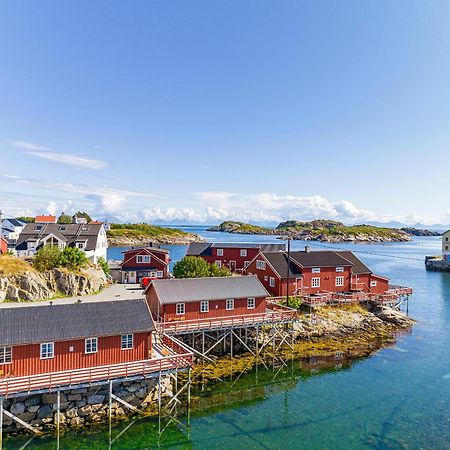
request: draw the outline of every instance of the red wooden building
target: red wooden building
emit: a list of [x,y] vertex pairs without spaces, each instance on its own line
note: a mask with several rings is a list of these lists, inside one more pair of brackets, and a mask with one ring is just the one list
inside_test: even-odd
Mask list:
[[188,248],[187,252],[187,256],[196,256],[201,257],[211,264],[215,264],[220,267],[225,266],[229,268],[232,272],[242,272],[256,256],[261,251],[266,252],[285,251],[285,244],[272,244],[250,243],[191,243]]
[[123,260],[121,264],[122,282],[125,283],[139,283],[143,277],[162,278],[167,278],[169,274],[169,265],[170,261],[169,254],[169,250],[161,248],[158,246],[150,246],[146,247],[136,248],[123,252]]
[[[315,294],[321,292],[363,292],[377,294],[385,293],[389,288],[389,279],[375,274],[360,260],[350,251],[311,251],[307,248],[303,251],[290,252],[289,271],[289,295],[304,294]],[[287,294],[287,284],[288,256],[286,252],[260,252],[251,262],[244,273],[255,274],[271,295],[276,296],[283,296]]]
[[155,320],[166,322],[173,321],[193,320],[246,315],[265,314],[266,310],[266,299],[269,294],[255,276],[235,276],[229,277],[195,278],[156,280],[149,285],[145,293],[150,309]]
[[3,379],[97,367],[145,360],[150,357],[152,349],[152,332],[154,324],[145,299],[101,301],[82,302],[55,305],[51,303],[23,306],[1,305],[0,310],[0,386]]
[[4,254],[8,252],[8,243],[7,239],[1,236],[0,237],[0,254]]

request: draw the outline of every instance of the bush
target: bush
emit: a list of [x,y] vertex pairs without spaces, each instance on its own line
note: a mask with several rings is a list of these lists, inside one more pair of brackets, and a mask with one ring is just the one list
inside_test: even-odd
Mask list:
[[173,272],[175,278],[199,278],[208,277],[227,276],[231,276],[231,272],[226,268],[219,268],[214,264],[210,264],[202,258],[194,256],[186,256],[175,264]]
[[34,258],[33,265],[38,271],[43,271],[50,270],[54,268],[59,266],[59,263],[62,252],[59,248],[55,246],[51,246],[47,245],[40,248],[36,253]]
[[71,224],[72,222],[72,217],[68,215],[63,212],[62,212],[58,219],[58,223],[63,224]]
[[105,275],[109,275],[110,271],[109,265],[108,264],[106,260],[102,257],[100,257],[97,262],[100,266],[105,274]]
[[65,247],[62,252],[58,247],[46,245],[39,249],[36,253],[34,258],[33,265],[38,271],[45,271],[60,267],[66,267],[73,270],[84,266],[87,262],[86,255],[80,249],[73,247]]

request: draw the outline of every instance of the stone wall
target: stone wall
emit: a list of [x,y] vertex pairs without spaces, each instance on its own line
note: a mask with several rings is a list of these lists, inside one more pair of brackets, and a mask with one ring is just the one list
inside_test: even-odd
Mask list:
[[425,265],[427,270],[434,271],[441,271],[450,272],[450,261],[445,260],[441,258],[426,256],[425,259]]
[[[75,428],[95,424],[108,419],[109,399],[109,384],[65,391],[61,391],[60,402],[60,427],[65,428]],[[56,427],[57,419],[57,392],[4,400],[4,409],[10,412],[27,423],[44,432],[50,432]],[[157,405],[158,395],[158,378],[113,384],[113,394],[130,404],[143,410],[149,409]],[[120,420],[133,413],[130,409],[113,399],[112,406],[112,414],[113,420]],[[23,427],[4,414],[3,423],[5,433],[14,433],[23,431]],[[161,378],[161,391],[162,397],[169,397],[173,395],[172,386],[169,376]]]

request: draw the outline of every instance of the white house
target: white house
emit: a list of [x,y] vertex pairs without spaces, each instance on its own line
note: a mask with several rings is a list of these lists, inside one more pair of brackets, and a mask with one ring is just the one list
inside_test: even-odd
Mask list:
[[442,234],[442,256],[444,260],[446,260],[450,261],[450,230],[449,230]]
[[64,224],[42,223],[31,223],[26,225],[19,237],[16,247],[17,254],[20,256],[31,256],[44,245],[57,245],[61,250],[67,246],[76,247],[84,251],[89,260],[96,263],[99,257],[106,259],[108,246],[106,233],[103,224],[92,223],[86,224]]
[[14,218],[4,218],[1,223],[1,236],[5,238],[8,242],[8,246],[15,246],[20,234],[23,230],[26,224],[26,223]]

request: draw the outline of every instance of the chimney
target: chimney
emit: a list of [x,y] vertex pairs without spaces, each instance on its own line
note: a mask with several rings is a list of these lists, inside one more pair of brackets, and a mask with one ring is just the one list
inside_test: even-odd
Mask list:
[[305,251],[306,253],[310,253],[310,248],[307,244],[305,247]]

